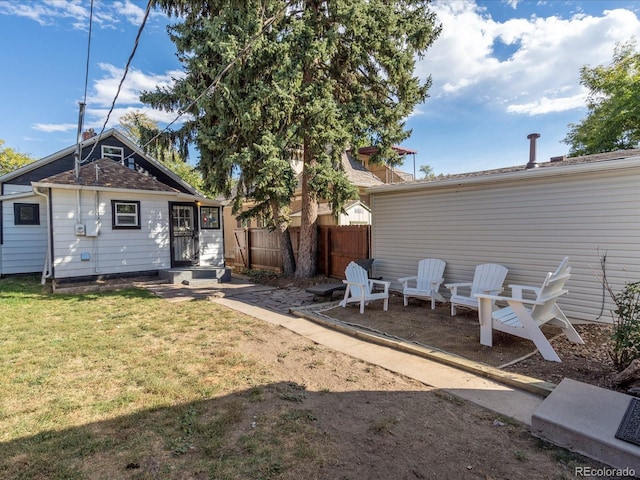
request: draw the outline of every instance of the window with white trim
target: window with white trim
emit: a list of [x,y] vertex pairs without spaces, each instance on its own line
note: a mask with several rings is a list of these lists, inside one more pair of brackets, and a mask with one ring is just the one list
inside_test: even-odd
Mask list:
[[124,157],[124,150],[122,147],[103,145],[101,147],[101,158],[109,158],[123,163]]
[[140,201],[133,201],[111,200],[112,208],[112,229],[141,229],[140,214]]

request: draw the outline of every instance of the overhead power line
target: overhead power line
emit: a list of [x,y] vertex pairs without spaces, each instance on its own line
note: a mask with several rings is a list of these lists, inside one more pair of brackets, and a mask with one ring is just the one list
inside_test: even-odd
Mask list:
[[[116,102],[121,90],[123,84],[125,80],[130,66],[137,49],[141,35],[147,20],[150,13],[152,0],[149,0],[145,12],[142,22],[137,33],[132,51],[129,57],[124,70],[123,75],[118,86],[118,88],[106,117],[105,121],[98,135],[98,139],[106,128],[111,114],[115,107]],[[89,158],[90,158],[98,144],[98,141],[96,141],[88,155],[80,162],[83,163]]]

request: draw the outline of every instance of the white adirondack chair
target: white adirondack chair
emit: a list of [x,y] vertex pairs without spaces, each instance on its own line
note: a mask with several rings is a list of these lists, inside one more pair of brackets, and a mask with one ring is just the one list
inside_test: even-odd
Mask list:
[[[346,285],[346,289],[344,299],[338,304],[344,308],[349,303],[360,303],[360,313],[364,313],[364,305],[370,301],[380,299],[384,300],[384,310],[388,310],[389,290],[390,282],[386,281],[370,279],[368,278],[367,271],[360,266],[355,262],[350,262],[345,271],[346,280],[342,280]],[[384,291],[374,291],[375,285],[381,285]]]
[[[545,324],[558,326],[570,341],[580,344],[585,343],[556,303],[559,297],[569,292],[563,287],[570,276],[570,268],[568,264],[568,257],[565,257],[556,271],[548,273],[541,287],[533,287],[518,285],[509,285],[513,293],[513,297],[504,297],[492,295],[476,294],[479,301],[480,335],[480,341],[482,345],[492,346],[492,333],[494,329],[500,331],[533,341],[545,360],[561,362],[561,360],[541,330],[541,326]],[[494,311],[492,307],[495,301],[507,301],[508,306]],[[535,294],[535,299],[523,299],[524,290],[529,290]]]
[[421,259],[418,264],[418,274],[414,276],[400,278],[397,280],[403,284],[404,306],[408,306],[408,298],[412,297],[431,300],[431,308],[435,310],[435,301],[446,302],[445,298],[439,293],[439,288],[444,280],[443,275],[446,264],[442,259]]
[[[497,295],[503,291],[503,284],[509,269],[501,265],[488,263],[476,266],[473,279],[471,283],[451,283],[444,285],[451,290],[451,296],[449,300],[451,304],[451,315],[456,316],[456,306],[461,306],[476,310],[478,309],[478,300],[475,295],[479,293],[493,295]],[[461,288],[469,292],[468,296],[458,290]]]

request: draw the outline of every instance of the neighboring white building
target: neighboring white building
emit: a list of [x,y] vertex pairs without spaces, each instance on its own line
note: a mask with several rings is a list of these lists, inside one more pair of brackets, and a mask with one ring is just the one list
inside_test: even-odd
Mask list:
[[136,144],[114,129],[99,137],[92,137],[82,143],[83,164],[76,171],[73,146],[0,177],[0,275],[43,272],[43,276],[59,279],[160,271],[175,267],[200,266],[224,268],[222,208],[218,202],[206,198],[168,169],[142,152]]
[[431,257],[446,260],[445,283],[471,280],[475,265],[482,263],[501,263],[509,269],[505,284],[539,285],[547,272],[554,270],[564,256],[569,256],[572,275],[566,286],[570,292],[558,303],[572,320],[611,322],[613,305],[602,283],[603,266],[610,284],[617,292],[628,282],[640,281],[640,149],[539,163],[537,168],[518,167],[450,176],[433,180],[372,187],[367,190],[371,196],[372,218],[372,258],[376,259],[374,273],[394,282],[393,287],[400,288],[396,278],[415,274],[419,259]]

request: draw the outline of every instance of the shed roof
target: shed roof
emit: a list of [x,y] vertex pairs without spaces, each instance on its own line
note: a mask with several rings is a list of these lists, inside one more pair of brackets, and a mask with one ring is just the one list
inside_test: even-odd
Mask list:
[[625,167],[631,165],[640,166],[640,149],[630,149],[584,156],[572,157],[557,157],[547,162],[536,163],[536,168],[527,169],[524,164],[510,167],[457,174],[442,175],[432,179],[425,179],[399,184],[390,184],[366,188],[369,193],[388,192],[399,190],[409,190],[427,188],[436,188],[449,185],[491,182],[497,182],[533,177],[552,175],[562,175],[577,171],[605,169],[617,167]]

